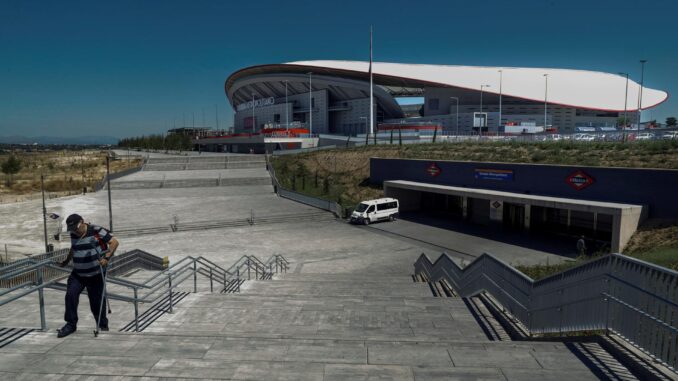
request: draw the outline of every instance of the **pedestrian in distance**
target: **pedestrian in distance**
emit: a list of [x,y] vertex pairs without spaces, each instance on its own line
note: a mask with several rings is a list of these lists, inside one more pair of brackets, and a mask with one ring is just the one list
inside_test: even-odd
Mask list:
[[77,330],[78,316],[77,312],[80,294],[86,287],[89,300],[90,309],[98,325],[98,330],[108,331],[108,320],[106,316],[106,310],[102,308],[105,301],[105,270],[107,266],[118,247],[119,243],[109,231],[99,226],[84,222],[83,218],[77,214],[72,214],[66,219],[67,229],[71,238],[71,246],[68,256],[60,265],[65,266],[73,259],[73,270],[68,278],[65,299],[65,310],[64,319],[67,323],[58,332],[58,338],[66,337]]
[[586,256],[587,254],[586,239],[584,235],[582,235],[579,239],[576,244],[577,252],[578,256]]

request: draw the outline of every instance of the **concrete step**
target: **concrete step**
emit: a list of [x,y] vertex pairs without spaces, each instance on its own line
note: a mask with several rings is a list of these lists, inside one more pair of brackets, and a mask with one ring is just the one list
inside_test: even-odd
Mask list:
[[380,281],[377,279],[369,279],[361,282],[353,281],[339,281],[335,280],[317,281],[303,281],[277,280],[273,281],[271,287],[265,282],[258,282],[245,292],[247,294],[256,294],[281,296],[285,295],[294,296],[300,295],[329,297],[336,296],[352,296],[356,297],[371,296],[377,297],[386,295],[390,297],[431,297],[430,290],[426,284],[406,283],[407,287],[402,287],[402,284],[395,284],[390,281]]
[[312,340],[293,338],[263,338],[216,336],[202,336],[190,337],[150,333],[135,334],[103,333],[96,339],[90,333],[78,332],[64,339],[57,339],[55,334],[34,332],[0,350],[0,378],[16,379],[20,377],[26,379],[106,376],[231,379],[236,380],[343,380],[350,379],[431,380],[472,379],[495,380],[590,380],[605,379],[628,380],[635,378],[626,368],[611,358],[595,343],[537,343],[409,342],[361,340]]

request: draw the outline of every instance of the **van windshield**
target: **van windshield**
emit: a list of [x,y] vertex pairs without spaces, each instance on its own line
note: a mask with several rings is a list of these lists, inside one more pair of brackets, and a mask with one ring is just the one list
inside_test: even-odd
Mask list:
[[354,210],[360,213],[364,212],[368,207],[368,205],[364,203],[360,203]]

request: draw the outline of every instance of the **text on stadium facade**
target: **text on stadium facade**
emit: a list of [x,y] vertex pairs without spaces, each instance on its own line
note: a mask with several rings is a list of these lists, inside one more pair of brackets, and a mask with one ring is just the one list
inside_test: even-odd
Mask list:
[[241,111],[259,107],[274,105],[275,104],[275,100],[272,96],[268,98],[263,98],[254,100],[239,104],[237,107],[237,111]]

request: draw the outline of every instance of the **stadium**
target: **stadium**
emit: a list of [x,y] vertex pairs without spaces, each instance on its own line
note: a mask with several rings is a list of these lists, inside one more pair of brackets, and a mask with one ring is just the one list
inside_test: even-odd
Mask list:
[[[438,128],[450,134],[534,132],[572,133],[586,131],[604,131],[620,128],[620,122],[631,128],[639,123],[639,99],[643,110],[657,106],[668,98],[667,92],[641,86],[621,75],[583,70],[532,68],[455,66],[374,62],[372,66],[374,110],[374,128],[378,130],[400,125]],[[368,62],[348,61],[301,61],[288,63],[252,66],[239,70],[228,77],[225,83],[225,93],[235,112],[234,133],[257,133],[266,129],[305,128],[312,134],[356,136],[370,132],[370,71]]]

